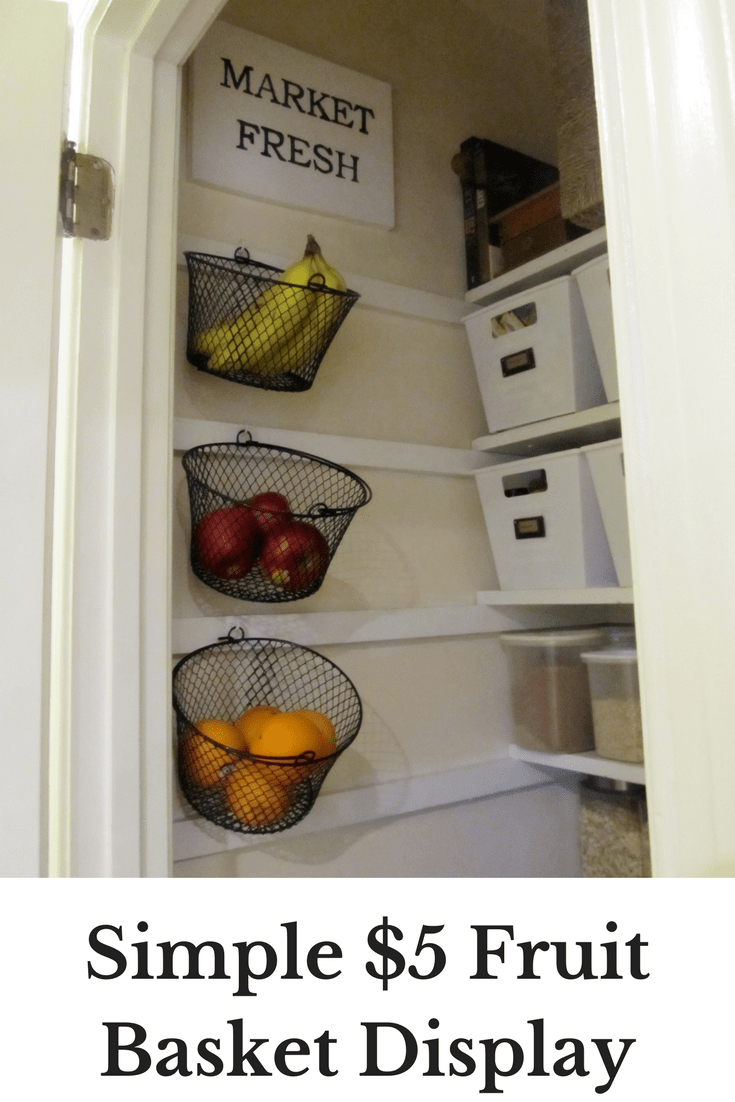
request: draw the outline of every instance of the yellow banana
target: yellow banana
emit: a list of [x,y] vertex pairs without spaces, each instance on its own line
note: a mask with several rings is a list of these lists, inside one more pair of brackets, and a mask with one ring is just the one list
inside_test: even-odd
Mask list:
[[[318,321],[320,331],[324,334],[329,331],[332,325],[340,319],[344,301],[339,296],[326,294],[321,297]],[[324,277],[325,287],[342,292],[347,290],[346,282],[339,272],[326,262],[320,250],[315,255],[314,260],[317,271]]]
[[281,369],[279,365],[281,349],[289,344],[296,332],[301,328],[314,307],[316,299],[313,292],[305,289],[316,272],[308,243],[307,249],[302,259],[284,271],[277,284],[270,287],[235,321],[205,335],[212,348],[208,365],[212,370],[223,371],[242,366],[249,370],[262,373]]
[[[224,372],[239,368],[262,374],[278,374],[296,369],[308,361],[315,350],[313,342],[340,312],[341,304],[336,296],[314,294],[321,286],[344,292],[347,288],[344,279],[323,257],[319,246],[312,235],[308,235],[306,248],[302,259],[283,272],[278,283],[267,290],[233,322],[226,322],[205,331],[197,337],[196,350],[208,356],[208,369]],[[322,276],[309,288],[309,282],[315,276]]]
[[318,293],[324,287],[340,290],[346,290],[346,284],[341,275],[326,262],[314,237],[310,233],[307,240],[306,255],[311,257],[314,275],[321,277],[310,284],[317,291],[312,296],[314,305],[301,327],[292,332],[287,342],[279,347],[277,357],[271,365],[271,371],[279,374],[292,370],[296,371],[311,360],[323,343],[326,328],[330,325],[333,317],[340,314],[342,305],[337,296]]
[[347,286],[341,274],[328,264],[319,250],[314,257],[314,262],[317,270],[325,279],[326,286],[341,291],[347,291]]
[[194,348],[195,352],[210,357],[216,353],[222,341],[227,339],[227,336],[231,327],[231,323],[224,323],[219,325],[212,327],[196,335],[194,341]]

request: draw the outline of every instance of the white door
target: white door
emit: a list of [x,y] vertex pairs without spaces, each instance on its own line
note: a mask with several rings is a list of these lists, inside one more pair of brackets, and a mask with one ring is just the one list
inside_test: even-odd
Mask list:
[[0,192],[2,347],[3,400],[0,406],[2,537],[0,541],[0,615],[2,682],[3,767],[0,771],[0,831],[3,875],[43,876],[46,868],[46,824],[50,622],[48,600],[51,566],[49,546],[57,336],[60,241],[57,231],[59,158],[64,130],[67,17],[65,5],[47,0],[2,0],[0,47],[0,147],[3,151]]
[[655,0],[589,0],[602,154],[631,527],[646,750],[647,787],[655,876],[732,876],[735,872],[735,802],[731,796],[735,771],[735,569],[735,521],[730,503],[735,464],[732,423],[735,406],[735,227],[735,92],[732,62],[735,31],[733,5],[723,0],[684,0],[663,4]]
[[[730,792],[735,763],[735,663],[733,537],[728,488],[733,474],[732,437],[735,262],[735,122],[731,67],[733,33],[727,5],[720,1],[589,0],[600,119],[637,597],[654,866],[660,876],[727,875],[735,871],[735,805]],[[58,553],[52,669],[51,743],[55,756],[51,833],[56,841],[51,873],[80,876],[162,876],[169,871],[169,794],[170,654],[168,621],[170,419],[179,67],[220,8],[223,0],[101,0],[72,6],[83,10],[78,130],[79,147],[110,160],[117,173],[114,230],[110,243],[75,243],[69,272],[75,323],[68,327],[69,385],[61,397],[66,434],[57,448],[55,526]],[[40,852],[41,734],[31,761],[21,763],[28,791],[36,790],[35,851]],[[45,617],[37,602],[24,640],[29,651]],[[35,655],[35,688],[42,686],[47,666]],[[16,613],[29,608],[14,579]],[[11,632],[7,645],[20,661],[20,639]],[[41,529],[29,541],[38,563]],[[44,871],[39,859],[25,866],[32,876]],[[16,356],[23,358],[23,337],[15,332]],[[11,439],[23,439],[23,428],[16,422]],[[23,821],[34,819],[30,801]]]

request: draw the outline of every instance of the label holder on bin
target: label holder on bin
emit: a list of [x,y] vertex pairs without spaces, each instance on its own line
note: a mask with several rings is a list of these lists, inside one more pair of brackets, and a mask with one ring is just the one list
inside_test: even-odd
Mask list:
[[533,517],[515,518],[513,522],[515,533],[516,540],[542,538],[546,536],[544,517],[542,515]]
[[527,349],[509,354],[501,358],[501,369],[503,377],[509,377],[527,371],[534,369],[536,365],[533,347]]

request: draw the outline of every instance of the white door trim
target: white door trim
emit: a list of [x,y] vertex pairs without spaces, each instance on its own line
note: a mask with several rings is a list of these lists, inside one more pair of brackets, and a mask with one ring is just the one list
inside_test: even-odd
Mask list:
[[75,131],[68,134],[80,149],[108,159],[115,169],[115,211],[110,242],[71,242],[65,274],[69,323],[61,370],[66,382],[60,415],[66,447],[58,457],[56,543],[66,559],[54,601],[57,676],[53,686],[52,741],[55,760],[69,765],[58,770],[52,800],[53,876],[167,876],[170,872],[170,615],[169,610],[171,425],[180,64],[222,6],[221,0],[90,0],[69,9],[75,19],[76,83],[70,90]]
[[636,598],[648,797],[654,875],[665,877],[734,875],[735,869],[735,568],[733,412],[735,408],[735,131],[732,5],[723,0],[624,0],[589,0],[601,141]]

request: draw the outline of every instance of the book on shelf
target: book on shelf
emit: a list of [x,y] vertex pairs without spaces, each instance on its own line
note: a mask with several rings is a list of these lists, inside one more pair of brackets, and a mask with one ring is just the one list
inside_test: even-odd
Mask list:
[[459,152],[452,160],[452,168],[459,177],[462,190],[467,281],[468,290],[478,286],[500,274],[504,267],[499,225],[494,219],[499,213],[557,182],[559,173],[556,167],[487,139],[471,137],[461,143]]
[[452,161],[452,169],[459,175],[462,194],[463,225],[466,267],[466,277],[468,289],[478,285],[479,281],[479,267],[478,244],[474,181],[474,169],[470,158],[461,153],[455,156]]

